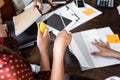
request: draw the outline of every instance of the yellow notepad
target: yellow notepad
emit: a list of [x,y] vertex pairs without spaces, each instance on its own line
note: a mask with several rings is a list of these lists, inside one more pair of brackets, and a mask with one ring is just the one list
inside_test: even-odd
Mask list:
[[95,11],[95,10],[91,8],[88,8],[84,10],[83,13],[88,16],[96,12]]
[[106,35],[108,43],[120,43],[120,39],[118,34],[108,34]]

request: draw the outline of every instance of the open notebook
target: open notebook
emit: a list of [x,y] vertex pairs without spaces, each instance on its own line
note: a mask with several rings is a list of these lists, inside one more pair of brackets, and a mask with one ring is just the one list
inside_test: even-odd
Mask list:
[[[95,51],[99,52],[99,51],[91,42],[95,40],[96,38],[96,40],[100,40],[100,39],[105,42],[107,42],[107,37],[106,35],[110,34],[114,34],[112,30],[111,31],[110,27],[104,27],[106,28],[92,29],[83,31],[74,33],[72,35],[72,41],[69,47],[71,51],[76,57],[79,62],[80,65],[82,70],[85,70],[90,69],[103,67],[117,64],[120,64],[120,60],[119,60],[115,58],[109,58],[98,56],[94,56],[90,54],[93,52],[97,52]],[[118,51],[120,51],[120,43],[110,43],[110,47],[115,50]]]

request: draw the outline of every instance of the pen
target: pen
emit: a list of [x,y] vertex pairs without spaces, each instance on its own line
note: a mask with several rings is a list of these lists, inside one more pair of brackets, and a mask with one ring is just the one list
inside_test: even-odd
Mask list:
[[66,27],[66,26],[62,17],[60,12],[59,11],[60,18],[62,22],[64,27]]
[[40,11],[39,6],[36,6],[40,14],[43,15],[41,9]]
[[100,0],[97,0],[97,4],[99,7],[100,3]]
[[111,0],[111,7],[114,7],[114,0]]
[[111,0],[109,0],[108,3],[108,7],[112,6],[111,5]]

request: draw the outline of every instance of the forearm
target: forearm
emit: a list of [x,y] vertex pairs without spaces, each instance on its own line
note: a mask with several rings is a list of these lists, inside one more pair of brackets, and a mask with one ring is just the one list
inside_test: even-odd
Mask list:
[[53,59],[52,69],[51,76],[51,80],[64,80],[64,56],[65,55],[55,56],[54,54],[58,55],[56,54],[64,54],[64,52],[60,53],[55,53],[54,51],[53,55]]
[[46,71],[50,70],[50,66],[48,53],[46,51],[45,53],[41,53],[40,56],[40,66],[41,66],[40,70],[42,71]]

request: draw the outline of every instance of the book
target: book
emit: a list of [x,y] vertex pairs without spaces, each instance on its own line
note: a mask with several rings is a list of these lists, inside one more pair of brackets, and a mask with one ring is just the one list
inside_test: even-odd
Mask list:
[[[72,2],[61,7],[43,16],[39,17],[36,21],[37,22],[41,21],[45,21],[46,23],[46,20],[48,24],[49,21],[51,22],[57,25],[56,26],[57,28],[59,25],[58,26],[54,21],[57,19],[52,17],[53,22],[49,20],[51,17],[52,16],[54,15],[52,14],[56,14],[60,16],[59,18],[62,17],[66,18],[68,22],[70,19],[70,23],[63,28],[63,26],[61,26],[61,30],[59,30],[59,29],[52,26],[47,25],[47,26],[51,32],[52,31],[56,36],[62,29],[68,30],[66,31],[70,31],[75,28],[94,18],[101,14],[102,14],[102,12],[98,10],[86,3],[85,2],[85,7],[79,8],[75,5],[74,1],[72,1]],[[48,22],[47,20],[48,19]]]
[[[38,7],[34,8],[33,9],[33,4],[35,3],[32,3],[26,7],[24,11],[23,13],[22,11],[22,13],[18,15],[13,17],[14,24],[15,30],[15,35],[18,36],[19,35],[29,28],[41,15],[38,9],[36,8]],[[45,4],[43,5],[44,7],[42,11],[42,14],[44,14],[50,10],[51,8],[49,4]]]
[[[96,38],[96,40],[100,40],[100,39],[105,42],[107,42],[107,38],[106,35],[109,34],[114,34],[112,30],[111,31],[110,27],[103,27],[105,28],[93,29],[87,30],[79,32],[77,32],[72,34],[72,41],[70,45],[69,46],[70,51],[74,54],[79,62],[80,66],[81,66],[81,70],[84,70],[82,71],[90,69],[103,67],[117,64],[120,64],[120,60],[119,60],[115,58],[109,58],[98,56],[94,56],[90,54],[93,52],[99,51],[91,42],[95,40]],[[120,51],[120,43],[110,43],[110,47],[115,50],[118,51]]]
[[7,29],[10,34],[18,41],[19,41],[19,48],[21,49],[32,46],[36,43],[37,35],[38,27],[37,29],[37,25],[38,24],[34,23],[26,30],[24,32],[17,36],[15,34],[14,24],[12,20],[10,21],[6,21],[5,24],[7,24]]

